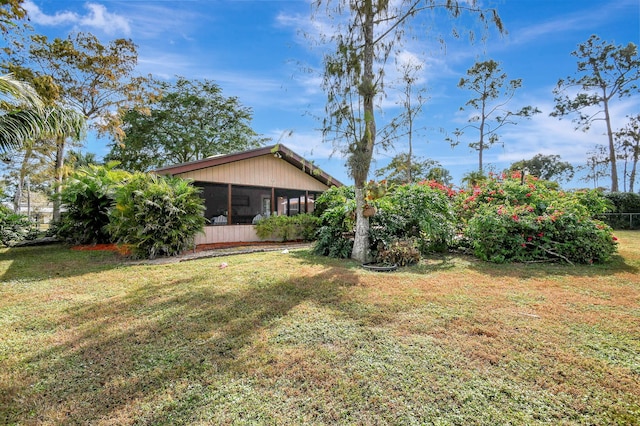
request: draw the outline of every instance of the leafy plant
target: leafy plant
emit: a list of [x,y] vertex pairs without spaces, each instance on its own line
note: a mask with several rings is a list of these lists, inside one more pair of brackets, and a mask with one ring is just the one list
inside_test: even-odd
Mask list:
[[320,220],[314,252],[321,255],[340,258],[350,258],[353,245],[352,235],[354,227],[355,213],[355,196],[353,187],[332,187],[317,198],[316,203],[316,208],[314,213],[319,216]]
[[174,177],[166,177],[137,173],[126,183],[118,189],[115,199],[116,204],[110,215],[111,222],[107,227],[117,242],[128,246],[133,256],[139,258],[153,258],[164,255],[175,255],[193,247],[195,234],[202,231],[205,223],[203,201],[199,194],[200,189],[192,185],[189,181]]
[[65,210],[59,222],[55,224],[56,232],[59,237],[75,244],[91,244],[111,242],[112,238],[106,228],[109,222],[109,213],[114,204],[114,199],[117,188],[130,174],[122,170],[115,169],[117,163],[113,162],[103,166],[91,165],[78,169],[66,180],[59,195],[61,203]]
[[255,226],[256,233],[260,239],[266,240],[268,239],[286,241],[296,240],[311,241],[315,239],[316,234],[320,219],[309,214],[300,214],[293,216],[271,216],[260,220]]
[[33,238],[37,235],[37,231],[33,222],[23,215],[15,213],[10,209],[4,206],[0,205],[0,245],[9,246],[17,242]]
[[515,261],[526,262],[551,261],[562,261],[570,263],[590,263],[608,261],[616,249],[617,243],[610,227],[593,218],[608,209],[608,201],[597,191],[564,192],[551,189],[552,185],[531,177],[523,178],[517,174],[513,176],[493,176],[481,186],[475,187],[471,194],[461,193],[457,200],[457,207],[464,224],[465,235],[470,239],[474,253],[481,259],[498,263]]
[[420,261],[421,256],[417,241],[414,239],[409,239],[405,240],[396,240],[387,247],[379,251],[376,259],[378,263],[389,265],[393,265],[404,266],[414,264]]

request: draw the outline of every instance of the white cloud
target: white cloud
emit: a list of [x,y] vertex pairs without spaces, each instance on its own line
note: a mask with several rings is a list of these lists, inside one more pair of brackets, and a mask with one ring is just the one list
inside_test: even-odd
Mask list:
[[89,11],[84,15],[69,11],[59,11],[52,15],[48,15],[41,10],[32,0],[26,0],[24,5],[29,17],[33,23],[45,26],[52,26],[73,25],[76,29],[81,30],[86,27],[101,31],[110,35],[121,33],[128,35],[132,32],[127,19],[114,13],[110,13],[105,6],[97,3],[86,3],[85,8]]
[[104,31],[107,34],[113,35],[121,32],[126,35],[130,35],[131,31],[128,20],[125,18],[116,14],[108,12],[105,6],[94,3],[88,3],[84,6],[89,9],[89,13],[81,18],[78,25],[86,26]]
[[24,2],[23,6],[27,10],[29,18],[33,23],[48,26],[55,26],[67,24],[74,24],[80,19],[78,15],[70,11],[57,12],[53,15],[45,15],[36,4],[29,0]]

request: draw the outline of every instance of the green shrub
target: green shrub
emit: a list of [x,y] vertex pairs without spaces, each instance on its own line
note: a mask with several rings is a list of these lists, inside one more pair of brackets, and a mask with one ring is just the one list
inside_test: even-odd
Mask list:
[[263,240],[270,240],[289,241],[296,240],[311,241],[315,239],[320,219],[309,214],[300,214],[293,216],[272,216],[259,220],[255,227],[258,237]]
[[24,240],[35,238],[37,235],[37,230],[34,223],[28,219],[25,215],[15,213],[10,209],[4,206],[0,205],[0,245],[8,246]]
[[481,259],[498,263],[516,261],[526,262],[549,261],[564,261],[572,263],[589,263],[606,261],[615,253],[617,244],[610,227],[593,218],[608,209],[608,201],[597,191],[564,192],[555,190],[545,182],[528,177],[522,185],[519,176],[490,179],[471,193],[460,194],[457,205],[465,226],[465,234],[470,240],[475,254]]
[[203,231],[205,220],[204,215],[204,203],[199,194],[200,189],[192,185],[188,180],[172,177],[165,177],[138,173],[122,186],[118,188],[115,199],[116,204],[110,215],[110,223],[107,228],[118,243],[128,245],[133,256],[139,258],[153,258],[164,255],[169,256],[176,255],[193,247],[195,234]]
[[640,229],[640,194],[625,192],[614,192],[605,194],[605,196],[612,204],[608,213],[601,218],[610,226],[615,229]]
[[320,219],[316,242],[314,248],[316,254],[339,258],[350,258],[353,246],[353,235],[355,215],[355,196],[353,187],[332,187],[317,198],[315,208],[314,215],[318,215]]
[[114,169],[117,163],[110,163],[109,165],[103,166],[92,165],[81,168],[73,173],[65,182],[61,190],[60,197],[61,204],[65,211],[61,215],[60,220],[54,225],[57,236],[74,244],[85,244],[108,243],[113,239],[106,228],[109,222],[109,213],[114,204],[114,200],[116,189],[130,174],[124,171]]
[[400,186],[390,193],[390,203],[393,207],[396,217],[401,216],[403,228],[401,234],[401,238],[414,238],[418,243],[418,247],[421,253],[425,254],[438,251],[445,251],[451,243],[455,234],[457,219],[454,212],[451,198],[456,194],[450,189],[435,181],[425,181],[417,184]]
[[633,193],[629,192],[613,192],[605,194],[605,196],[612,204],[610,212],[615,213],[640,213],[640,194]]

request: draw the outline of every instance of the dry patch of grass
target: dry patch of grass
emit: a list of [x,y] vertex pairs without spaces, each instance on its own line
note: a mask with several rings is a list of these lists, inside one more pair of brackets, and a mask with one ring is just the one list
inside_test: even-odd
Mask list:
[[316,257],[303,250],[203,259],[169,265],[129,265],[112,253],[70,251],[60,247],[0,250],[0,423],[5,424],[423,424],[640,424],[640,233],[620,232],[620,255],[607,265],[573,267],[560,265],[492,265],[464,257],[435,258],[390,274],[364,271],[351,262]]

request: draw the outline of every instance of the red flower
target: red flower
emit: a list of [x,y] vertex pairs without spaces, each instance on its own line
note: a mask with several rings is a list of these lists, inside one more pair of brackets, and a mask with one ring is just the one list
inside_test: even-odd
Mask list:
[[536,235],[539,237],[543,237],[544,235],[545,234],[541,232]]
[[529,242],[533,240],[533,237],[529,236],[527,239],[528,243]]
[[522,243],[521,245],[522,247],[526,247],[526,243]]
[[517,214],[513,214],[515,215],[512,215],[512,219],[517,222],[519,220],[519,216],[518,218]]
[[531,193],[527,193],[526,196],[526,197],[530,197],[533,195]]
[[618,238],[615,236],[611,237],[613,238],[613,241],[618,241]]

